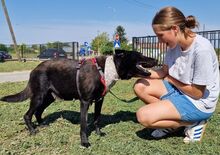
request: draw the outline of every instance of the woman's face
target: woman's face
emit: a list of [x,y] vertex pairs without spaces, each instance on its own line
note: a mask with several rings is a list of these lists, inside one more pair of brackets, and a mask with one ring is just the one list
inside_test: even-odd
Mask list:
[[159,42],[165,43],[168,47],[169,45],[169,48],[175,48],[177,44],[177,39],[176,35],[177,37],[176,33],[177,34],[175,30],[176,29],[171,28],[168,30],[162,30],[160,26],[158,25],[153,25],[153,29],[158,38]]

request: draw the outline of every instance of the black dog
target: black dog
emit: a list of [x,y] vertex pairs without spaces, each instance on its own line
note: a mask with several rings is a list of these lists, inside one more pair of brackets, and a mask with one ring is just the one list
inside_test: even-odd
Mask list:
[[[26,87],[24,90],[16,94],[3,97],[0,100],[8,102],[16,102],[23,101],[30,98],[30,106],[24,117],[25,122],[31,134],[35,134],[36,131],[32,124],[32,117],[34,114],[39,125],[43,121],[41,117],[44,110],[55,100],[55,96],[62,99],[67,100],[79,99],[81,103],[80,106],[80,127],[81,145],[87,147],[91,146],[89,145],[87,133],[87,115],[89,106],[95,101],[94,126],[97,134],[101,134],[99,126],[98,127],[104,95],[106,94],[116,79],[129,79],[133,77],[145,77],[151,75],[145,68],[149,68],[155,66],[157,62],[155,59],[143,56],[141,53],[133,51],[116,50],[114,56],[99,56],[93,59],[89,59],[79,62],[75,60],[51,60],[43,62],[36,67],[30,74],[30,78]],[[111,70],[110,74],[107,70]],[[102,73],[105,72],[105,75]]]

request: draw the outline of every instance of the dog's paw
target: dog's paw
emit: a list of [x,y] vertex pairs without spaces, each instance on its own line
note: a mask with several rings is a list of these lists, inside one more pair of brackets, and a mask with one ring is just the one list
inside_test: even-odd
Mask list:
[[98,135],[102,136],[106,136],[106,133],[104,132],[102,132]]
[[97,132],[96,130],[96,134],[100,136],[105,136],[107,134],[103,132],[102,133],[99,129]]
[[107,134],[103,132],[98,128],[97,128],[95,132],[96,132],[97,135],[104,136]]
[[82,146],[86,148],[88,148],[92,145],[88,142],[86,143],[81,143],[81,147]]
[[101,130],[98,128],[96,128],[95,131],[96,134],[99,135],[101,134]]
[[34,129],[30,131],[30,135],[32,136],[36,135],[39,131],[40,130]]

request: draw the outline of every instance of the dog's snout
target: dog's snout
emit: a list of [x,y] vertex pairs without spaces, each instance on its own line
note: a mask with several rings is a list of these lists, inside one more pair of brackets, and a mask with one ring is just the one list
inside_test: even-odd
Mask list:
[[153,58],[148,57],[146,61],[140,63],[143,67],[148,68],[150,68],[156,66],[158,64],[158,60]]

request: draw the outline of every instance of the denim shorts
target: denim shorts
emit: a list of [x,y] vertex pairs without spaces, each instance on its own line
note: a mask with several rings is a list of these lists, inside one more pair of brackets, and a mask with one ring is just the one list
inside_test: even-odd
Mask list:
[[167,81],[165,79],[163,82],[168,92],[168,93],[162,96],[161,95],[161,100],[167,100],[171,101],[173,105],[174,105],[181,116],[181,121],[191,122],[195,122],[209,119],[212,115],[214,113],[206,113],[199,110],[185,95],[174,86]]

